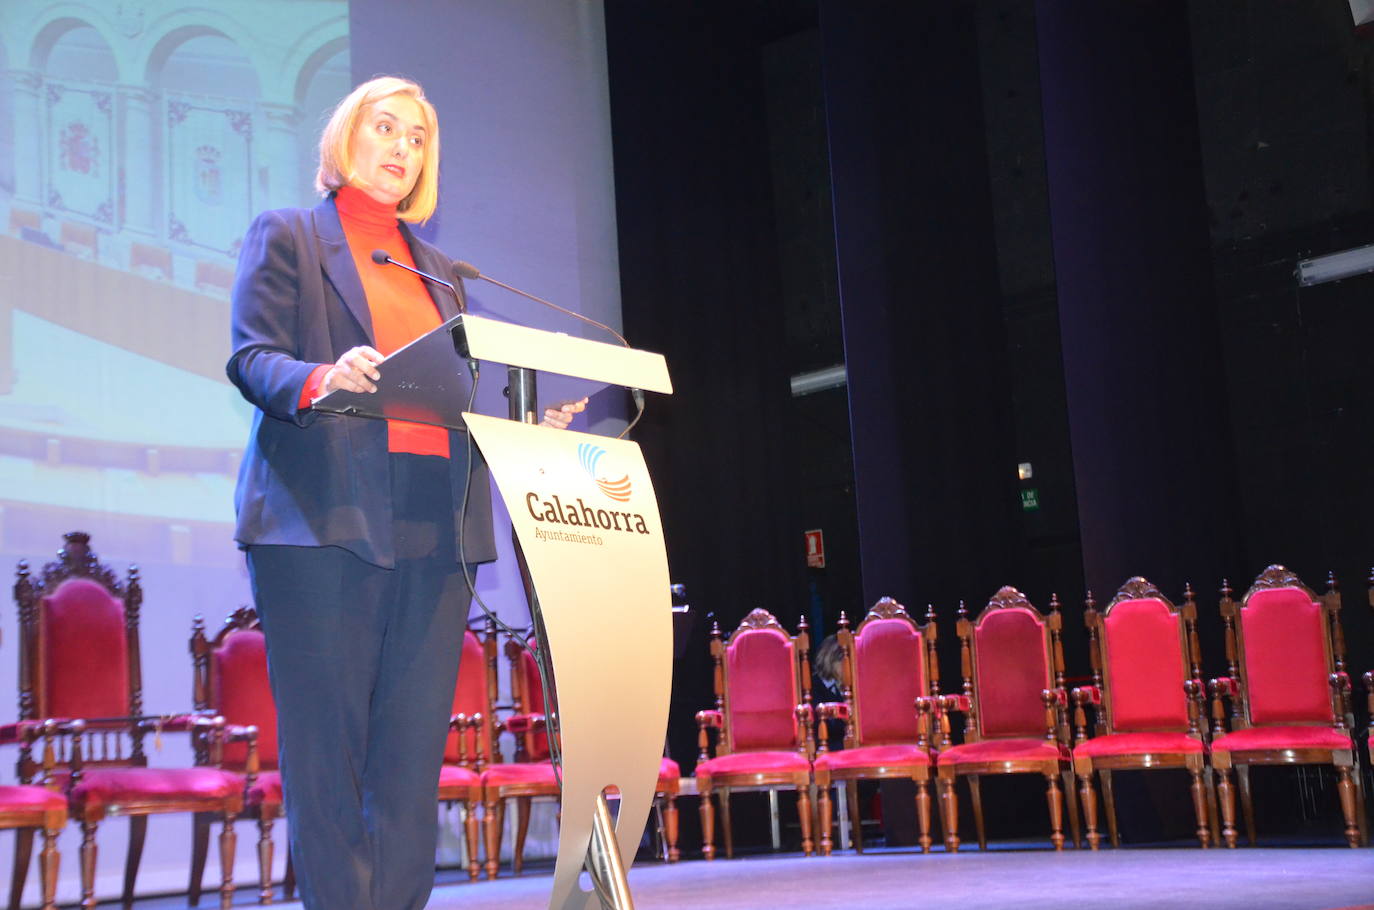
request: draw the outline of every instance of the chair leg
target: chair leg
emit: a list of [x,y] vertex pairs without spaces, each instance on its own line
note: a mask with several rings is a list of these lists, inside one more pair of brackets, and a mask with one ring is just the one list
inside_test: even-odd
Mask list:
[[43,833],[43,844],[39,857],[39,865],[40,869],[42,910],[56,910],[57,906],[55,900],[60,859],[57,847],[57,840],[62,830],[44,828]]
[[22,828],[16,830],[14,866],[12,870],[9,906],[10,910],[20,910],[20,906],[23,892],[31,859],[34,834],[34,828]]
[[862,818],[858,790],[858,780],[847,782],[846,789],[846,800],[849,817],[851,836],[856,854],[862,854],[864,850],[862,831]]
[[236,848],[235,814],[226,812],[223,818],[222,828],[219,838],[221,872],[220,903],[221,910],[228,910],[232,906],[235,887],[234,880],[234,864]]
[[712,861],[715,857],[715,815],[713,797],[709,789],[700,794],[699,803],[699,811],[703,842],[703,858]]
[[823,785],[817,785],[818,795],[817,799],[818,815],[817,824],[820,836],[821,854],[825,856],[831,855],[833,847],[832,835],[833,831],[833,815],[830,783],[828,781]]
[[503,821],[502,801],[496,795],[488,794],[484,806],[484,814],[483,821],[486,844],[486,858],[485,865],[487,880],[495,880],[498,875],[502,825]]
[[1255,846],[1257,842],[1257,829],[1255,821],[1248,765],[1242,764],[1235,767],[1248,842],[1250,846]]
[[1066,801],[1073,845],[1076,849],[1082,846],[1082,838],[1080,811],[1076,791],[1075,783],[1072,771],[1066,769],[1061,772],[1062,786]]
[[1120,848],[1119,832],[1115,807],[1112,771],[1108,770],[1099,770],[1099,776],[1102,784],[1103,798],[1103,803],[1107,819],[1108,828],[1111,844],[1115,848]]
[[1099,850],[1101,838],[1098,828],[1097,795],[1093,785],[1092,772],[1078,772],[1079,789],[1086,830],[1086,836],[1091,850]]
[[193,815],[193,835],[190,874],[188,885],[188,903],[190,907],[197,907],[202,893],[204,867],[208,853],[208,843],[212,813],[196,811]]
[[82,900],[80,906],[85,910],[95,910],[97,904],[94,894],[94,884],[97,853],[95,837],[98,823],[90,823],[83,821],[81,825],[82,835],[82,843],[80,848]]
[[725,852],[726,858],[733,858],[733,832],[731,816],[731,792],[729,787],[718,790],[719,809],[722,823]]
[[134,898],[135,883],[145,840],[148,820],[147,815],[134,815],[129,817],[129,837],[122,897],[122,904],[125,910],[131,910]]
[[680,858],[680,852],[678,847],[679,827],[679,816],[675,796],[671,794],[666,794],[663,809],[664,824],[668,850],[668,862],[673,863],[678,862]]
[[815,852],[812,827],[812,807],[808,784],[797,787],[798,811],[802,837],[802,849],[805,856],[810,856]]
[[945,844],[947,851],[951,853],[957,852],[959,847],[957,795],[952,777],[939,777],[938,782],[939,797],[944,824]]
[[1197,825],[1196,833],[1202,848],[1206,849],[1210,846],[1211,834],[1209,823],[1206,793],[1202,778],[1203,771],[1201,767],[1189,769],[1191,777],[1191,792]]
[[980,850],[987,850],[987,843],[981,797],[981,781],[979,775],[972,774],[966,776],[970,791],[972,808],[974,816],[976,833]]
[[518,797],[517,802],[517,827],[513,858],[513,874],[518,875],[523,871],[523,850],[528,832],[532,799],[531,797]]
[[274,815],[260,807],[258,820],[259,838],[257,847],[259,870],[259,904],[272,904],[273,896],[272,872],[274,853],[274,843],[272,837],[272,830],[274,822]]
[[481,867],[478,860],[479,840],[479,824],[477,814],[478,803],[466,799],[462,804],[464,817],[464,827],[466,847],[468,855],[468,873],[470,881],[477,881],[480,875]]
[[1345,821],[1345,836],[1350,847],[1354,848],[1360,845],[1361,837],[1356,804],[1356,791],[1350,767],[1337,767],[1338,790]]
[[930,832],[931,822],[931,806],[930,783],[928,778],[916,781],[916,804],[919,829],[919,836],[918,841],[923,853],[930,853],[932,845],[932,840]]
[[1237,839],[1237,832],[1235,828],[1235,796],[1230,779],[1230,767],[1225,768],[1214,768],[1217,779],[1217,787],[1222,819],[1222,833],[1225,844],[1229,848],[1235,848]]
[[1220,846],[1223,842],[1221,833],[1219,804],[1215,774],[1209,774],[1205,768],[1202,772],[1207,793],[1206,797],[1208,813],[1210,834],[1210,843]]
[[1051,824],[1051,840],[1056,851],[1063,851],[1065,839],[1063,832],[1063,796],[1060,786],[1057,771],[1045,773],[1047,784],[1047,799]]

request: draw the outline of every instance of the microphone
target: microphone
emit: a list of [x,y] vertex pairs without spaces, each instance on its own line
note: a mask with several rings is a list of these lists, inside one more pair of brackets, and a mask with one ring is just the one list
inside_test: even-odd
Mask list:
[[370,257],[374,263],[381,265],[394,265],[419,276],[424,279],[447,288],[454,296],[459,312],[466,312],[466,305],[464,300],[452,283],[405,264],[394,259],[384,249],[374,249]]
[[[609,326],[552,302],[536,296],[481,273],[479,269],[466,261],[456,260],[452,264],[454,274],[461,279],[470,280],[480,279],[591,325],[612,335],[625,347],[630,347],[628,341],[618,332]],[[373,255],[375,260],[378,253],[383,251],[376,251]]]

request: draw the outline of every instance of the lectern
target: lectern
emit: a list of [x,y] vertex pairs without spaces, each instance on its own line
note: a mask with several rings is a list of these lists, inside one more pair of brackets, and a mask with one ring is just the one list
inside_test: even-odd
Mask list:
[[[377,393],[334,392],[314,402],[317,409],[367,417],[396,418],[467,430],[484,455],[511,519],[542,660],[548,661],[556,684],[555,720],[562,754],[561,828],[550,910],[634,907],[626,879],[655,791],[671,690],[672,644],[670,585],[661,523],[653,488],[639,447],[634,442],[537,426],[536,370],[643,390],[672,393],[665,362],[661,355],[462,314],[401,349],[380,364]],[[468,413],[467,374],[481,362],[507,365],[510,421]],[[609,787],[619,791],[619,810],[613,826],[604,795]],[[578,878],[585,863],[597,887],[583,891]]]

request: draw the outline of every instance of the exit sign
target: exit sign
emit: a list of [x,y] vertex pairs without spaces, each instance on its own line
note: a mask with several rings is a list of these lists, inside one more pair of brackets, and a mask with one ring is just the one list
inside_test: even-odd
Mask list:
[[1025,488],[1020,491],[1022,510],[1028,512],[1040,510],[1040,504],[1038,492],[1038,488]]

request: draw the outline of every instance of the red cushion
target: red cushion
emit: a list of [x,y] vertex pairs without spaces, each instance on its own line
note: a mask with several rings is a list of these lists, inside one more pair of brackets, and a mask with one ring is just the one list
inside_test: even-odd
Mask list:
[[1186,674],[1183,659],[1180,618],[1158,597],[1120,601],[1110,607],[1103,623],[1111,703],[1109,707],[1113,731],[1184,730],[1188,724],[1188,706],[1183,684]]
[[[465,634],[457,684],[452,705],[452,714],[463,714],[470,717],[475,714],[490,715],[486,676],[486,660],[481,642],[473,632],[467,630]],[[463,734],[467,740],[460,754],[470,761],[476,759],[479,753],[484,760],[490,760],[490,725],[484,723],[479,734],[469,729]],[[456,731],[450,731],[446,741],[444,761],[454,763],[460,761],[459,735]]]
[[805,756],[795,752],[783,751],[766,751],[733,754],[710,759],[697,765],[695,771],[695,778],[709,782],[715,776],[768,773],[793,773],[804,774],[809,772],[810,763]]
[[137,768],[94,769],[85,772],[71,794],[72,803],[91,808],[128,803],[146,803],[151,801],[218,800],[236,796],[241,790],[244,780],[237,774],[215,768],[202,767],[177,769]]
[[1299,588],[1287,587],[1261,591],[1251,596],[1239,612],[1244,650],[1247,705],[1251,722],[1257,724],[1331,723],[1333,718],[1324,640],[1326,619],[1322,607]]
[[974,630],[977,667],[976,691],[979,712],[978,719],[984,737],[1034,737],[1045,733],[1045,710],[1041,692],[1052,685],[1047,662],[1045,629],[1042,618],[1032,610],[1022,607],[993,610],[985,615]]
[[[264,634],[258,629],[236,629],[228,633],[211,658],[211,684],[214,703],[211,707],[231,725],[254,725],[258,728],[257,751],[260,767],[269,769],[277,767],[277,717],[268,674]],[[223,754],[226,767],[241,769],[247,759],[247,743],[230,743],[225,746]]]
[[551,762],[532,762],[526,763],[494,764],[490,766],[482,772],[480,780],[483,787],[498,787],[510,785],[545,785],[556,789],[557,783]]
[[255,780],[253,787],[248,790],[246,801],[248,806],[275,805],[281,805],[283,801],[283,795],[280,771],[268,771],[259,774]]
[[915,766],[927,766],[931,764],[929,751],[913,745],[894,745],[860,747],[819,754],[814,761],[815,768],[830,770],[873,767],[880,773],[888,767]]
[[0,812],[28,811],[41,812],[66,808],[67,801],[64,795],[41,786],[25,785],[16,786],[0,786]]
[[792,641],[778,629],[748,629],[736,634],[727,649],[726,659],[729,687],[728,722],[734,750],[779,750],[792,748],[798,745],[795,709],[799,702]]
[[1154,753],[1195,754],[1204,752],[1203,744],[1198,740],[1181,733],[1165,731],[1159,732],[1119,733],[1100,736],[1074,747],[1074,754],[1088,756],[1112,756]]
[[43,677],[38,680],[40,714],[50,717],[111,717],[128,715],[130,711],[126,630],[123,604],[99,583],[88,578],[71,578],[61,582],[52,593],[40,599],[40,628]]
[[1009,761],[1055,761],[1069,759],[1068,750],[1042,739],[1017,738],[988,740],[960,745],[940,752],[938,756],[938,765]]
[[919,630],[908,621],[895,618],[868,621],[855,638],[854,696],[858,711],[858,741],[866,746],[887,743],[910,743],[918,737],[918,721],[914,703],[917,697],[925,694],[925,676],[923,638]]
[[1351,737],[1328,726],[1273,726],[1269,727],[1254,727],[1237,731],[1218,738],[1212,743],[1212,750],[1233,752],[1265,750],[1302,749],[1306,748],[1348,750],[1353,748]]
[[681,771],[679,764],[668,757],[662,757],[660,765],[657,787],[659,792],[668,792],[677,793],[680,785]]

